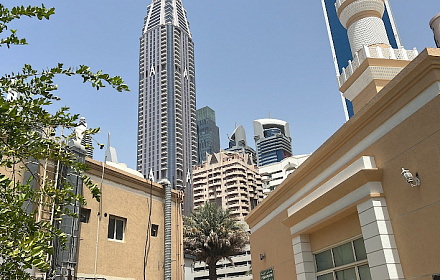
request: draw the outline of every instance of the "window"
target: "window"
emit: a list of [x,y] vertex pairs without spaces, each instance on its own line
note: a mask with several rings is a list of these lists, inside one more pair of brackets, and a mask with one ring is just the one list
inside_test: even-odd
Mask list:
[[317,274],[317,280],[371,280],[370,270],[368,265],[366,252],[363,238],[359,238],[352,241],[318,253],[314,255]]
[[124,240],[124,236],[126,221],[126,219],[114,216],[109,216],[108,233],[108,239],[113,240],[122,241]]
[[159,226],[155,224],[152,224],[151,232],[151,236],[156,237],[157,237],[158,233],[158,228]]
[[88,223],[89,221],[90,216],[91,212],[91,209],[83,208],[81,208],[80,211],[79,219],[81,223]]

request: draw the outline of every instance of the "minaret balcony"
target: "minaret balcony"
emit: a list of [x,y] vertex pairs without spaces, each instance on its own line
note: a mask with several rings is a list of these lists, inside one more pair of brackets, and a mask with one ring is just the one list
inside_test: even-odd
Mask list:
[[413,50],[407,50],[403,48],[399,49],[394,49],[390,47],[377,46],[371,46],[369,47],[365,46],[355,54],[353,61],[350,60],[347,67],[342,69],[342,73],[337,77],[338,83],[340,89],[344,84],[356,71],[363,63],[363,62],[369,58],[376,59],[374,58],[382,59],[386,59],[406,61],[411,61],[418,55],[418,51],[414,48]]
[[349,100],[353,103],[353,108],[355,113],[361,109],[366,104],[390,81],[404,69],[418,54],[417,49],[409,50],[405,50],[404,48],[394,49],[390,47],[377,44],[374,46],[364,47],[355,53],[353,61],[349,61],[347,68],[343,68],[341,75],[337,76],[339,88],[345,98]]

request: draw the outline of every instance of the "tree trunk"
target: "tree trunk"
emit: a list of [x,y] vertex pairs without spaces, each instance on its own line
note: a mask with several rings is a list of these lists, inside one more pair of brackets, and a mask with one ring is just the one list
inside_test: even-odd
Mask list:
[[209,280],[217,280],[216,267],[216,263],[210,263],[208,264],[209,270]]

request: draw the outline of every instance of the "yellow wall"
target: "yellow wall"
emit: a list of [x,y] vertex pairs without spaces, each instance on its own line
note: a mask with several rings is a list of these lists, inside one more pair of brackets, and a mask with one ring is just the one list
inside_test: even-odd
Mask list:
[[[251,246],[252,268],[254,279],[259,279],[260,272],[268,268],[274,267],[274,275],[276,279],[291,279],[291,275],[296,275],[295,264],[293,257],[293,252],[290,240],[290,230],[281,223],[288,216],[280,214],[270,221],[262,228],[254,233],[251,234],[250,239]],[[260,254],[264,254],[265,258],[260,261]]]
[[[95,269],[95,255],[98,228],[99,232],[96,275],[110,279],[124,278],[133,279],[143,279],[143,262],[150,203],[149,188],[149,183],[142,179],[133,179],[133,175],[123,174],[127,179],[127,184],[121,184],[121,178],[116,178],[111,175],[105,177],[102,187],[102,216],[98,227],[98,217],[99,203],[92,199],[89,191],[85,190],[84,195],[88,203],[86,207],[91,210],[90,222],[81,224],[77,275],[93,277]],[[160,186],[155,184],[151,219],[151,223],[159,225],[159,229],[157,237],[150,236],[147,263],[147,279],[162,279],[164,275],[164,211],[163,190]],[[176,203],[176,193],[173,191],[172,216],[172,279],[182,279],[182,270],[183,258],[180,244],[182,240],[180,205]],[[108,240],[107,235],[109,215],[126,218],[125,238],[123,242]],[[143,192],[129,187],[132,180],[139,180],[139,188],[144,187]],[[95,183],[100,187],[100,177],[90,173]],[[157,195],[157,190],[162,191],[162,195]],[[111,168],[107,166],[105,173]]]
[[362,234],[359,219],[357,212],[353,212],[353,213],[337,221],[330,225],[318,230],[310,235],[310,239],[313,252],[323,249],[332,245],[354,237]]

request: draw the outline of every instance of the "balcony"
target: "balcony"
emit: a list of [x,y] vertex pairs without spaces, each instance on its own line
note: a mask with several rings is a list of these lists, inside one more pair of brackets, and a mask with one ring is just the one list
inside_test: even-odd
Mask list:
[[[352,61],[350,60],[347,68],[343,68],[341,74],[337,76],[338,84],[340,88],[353,74],[367,58],[379,58],[401,60],[410,61],[414,59],[418,55],[418,51],[414,48],[413,50],[407,50],[403,48],[398,49],[394,49],[390,47],[386,48],[386,47],[375,46],[369,47],[365,46],[356,53]],[[337,0],[343,2],[346,0]]]

